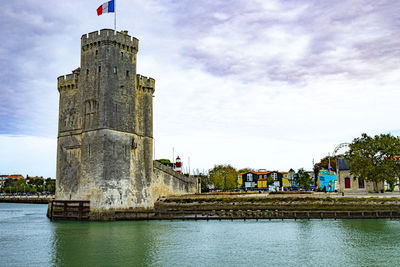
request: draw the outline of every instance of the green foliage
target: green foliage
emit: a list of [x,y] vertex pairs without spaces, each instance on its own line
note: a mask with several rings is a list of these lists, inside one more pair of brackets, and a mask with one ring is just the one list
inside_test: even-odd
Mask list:
[[206,192],[210,192],[209,191],[208,185],[210,184],[210,180],[208,176],[206,175],[200,174],[195,176],[200,177],[201,181],[201,191],[202,193]]
[[[328,169],[329,161],[329,156],[326,156],[319,161],[321,162],[316,163],[314,166],[314,172],[316,176],[317,177],[320,170],[325,169],[327,170]],[[333,157],[330,157],[330,160],[331,170],[336,172],[336,165],[337,159],[338,157],[342,157],[345,155],[341,154]]]
[[271,175],[268,175],[266,179],[267,179],[267,183],[268,185],[272,185],[274,182],[274,180]]
[[6,180],[2,191],[5,193],[32,193],[30,194],[45,192],[55,193],[55,180],[48,178],[47,178],[45,182],[43,179],[35,178],[31,178],[33,179],[8,179]]
[[302,168],[300,168],[295,175],[296,184],[301,188],[305,190],[310,190],[313,184],[313,181],[311,176]]
[[215,189],[222,190],[233,190],[237,188],[237,177],[238,173],[236,169],[230,165],[215,165],[214,168],[209,171],[210,182],[214,185]]
[[56,183],[55,179],[47,178],[46,180],[45,191],[47,191],[53,194],[55,193],[55,181]]
[[171,167],[173,167],[173,163],[171,163],[169,159],[159,159],[155,160],[157,161],[164,165]]
[[394,183],[396,178],[400,173],[400,164],[396,164],[392,159],[392,157],[400,155],[400,138],[387,134],[376,135],[371,137],[364,133],[361,137],[355,138],[349,146],[349,150],[345,156],[349,163],[350,173],[362,179],[374,182],[374,188],[377,192],[377,183],[385,180],[390,184]]
[[39,188],[42,186],[43,186],[44,182],[44,180],[39,178],[33,178],[26,180],[28,181],[27,184],[32,186],[38,189]]

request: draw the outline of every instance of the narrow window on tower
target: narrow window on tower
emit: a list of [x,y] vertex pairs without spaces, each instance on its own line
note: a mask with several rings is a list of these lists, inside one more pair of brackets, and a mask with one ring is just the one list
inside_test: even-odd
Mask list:
[[123,52],[121,52],[121,60],[123,57]]
[[117,67],[114,67],[113,70],[114,74],[117,74]]
[[90,148],[90,143],[88,146],[88,156],[89,158],[91,153]]
[[86,74],[88,77],[89,73],[89,69],[86,70]]
[[96,50],[95,54],[98,55],[98,50]]
[[101,72],[101,66],[98,66],[98,72]]
[[126,78],[129,78],[129,70],[127,70],[126,73]]

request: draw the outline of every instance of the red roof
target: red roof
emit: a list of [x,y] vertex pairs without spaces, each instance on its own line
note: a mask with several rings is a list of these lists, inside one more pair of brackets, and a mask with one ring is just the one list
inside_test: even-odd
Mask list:
[[24,178],[22,175],[18,174],[12,174],[14,175],[9,175],[8,178],[16,179],[23,178]]
[[253,172],[256,174],[262,175],[271,173],[273,171],[268,171],[264,172]]

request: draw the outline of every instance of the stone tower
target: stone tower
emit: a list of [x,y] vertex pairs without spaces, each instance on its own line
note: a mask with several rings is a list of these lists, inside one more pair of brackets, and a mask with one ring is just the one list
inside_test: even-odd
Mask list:
[[59,120],[57,158],[57,182],[56,199],[71,200],[90,200],[91,210],[121,209],[134,207],[139,208],[147,208],[153,206],[153,199],[151,185],[153,174],[153,115],[152,100],[155,83],[154,79],[136,74],[136,57],[138,50],[138,40],[129,36],[127,31],[118,32],[108,29],[104,29],[81,36],[81,60],[80,67],[67,76],[59,76],[58,81],[58,89],[60,93]]

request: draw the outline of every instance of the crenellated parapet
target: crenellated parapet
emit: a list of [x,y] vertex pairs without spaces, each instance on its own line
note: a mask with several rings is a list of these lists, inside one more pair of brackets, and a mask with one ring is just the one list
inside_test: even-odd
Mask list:
[[136,75],[137,83],[137,88],[143,90],[151,90],[152,93],[154,93],[155,89],[155,80],[152,78],[143,76],[139,74]]
[[78,85],[78,81],[80,72],[80,68],[77,68],[70,74],[59,76],[57,79],[57,86],[59,93],[61,90],[70,89],[77,89]]
[[128,31],[117,32],[111,29],[101,29],[103,30],[93,32],[86,34],[82,35],[81,40],[81,47],[83,51],[86,51],[100,47],[102,45],[114,45],[123,50],[134,53],[138,53],[138,39],[135,38],[128,35]]

